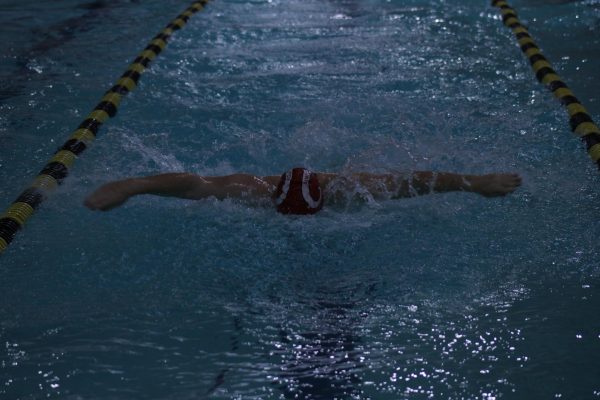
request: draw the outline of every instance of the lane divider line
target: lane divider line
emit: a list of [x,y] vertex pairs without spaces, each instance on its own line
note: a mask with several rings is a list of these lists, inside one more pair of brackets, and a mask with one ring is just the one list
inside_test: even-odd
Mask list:
[[4,251],[12,241],[17,231],[21,229],[37,208],[48,196],[67,176],[71,167],[79,156],[97,136],[99,129],[104,122],[115,116],[123,96],[135,89],[142,74],[153,59],[157,57],[166,46],[169,38],[176,31],[184,27],[191,16],[204,9],[209,0],[194,1],[188,8],[169,23],[160,33],[156,35],[121,76],[117,82],[108,90],[97,105],[47,163],[27,189],[25,189],[0,217],[0,254]]
[[569,123],[572,131],[585,143],[587,151],[591,159],[600,167],[600,129],[594,122],[585,108],[556,72],[549,61],[542,53],[525,26],[521,23],[515,10],[504,0],[493,0],[491,5],[500,8],[503,23],[513,31],[522,51],[528,59],[538,81],[545,85],[565,107],[569,116]]

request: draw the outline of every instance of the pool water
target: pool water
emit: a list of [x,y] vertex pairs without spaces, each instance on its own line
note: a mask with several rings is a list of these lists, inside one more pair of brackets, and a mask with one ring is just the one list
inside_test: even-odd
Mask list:
[[[94,145],[81,156],[63,185],[47,200],[0,258],[0,340],[0,398],[131,399],[481,399],[600,399],[600,268],[597,259],[599,176],[579,141],[570,132],[565,110],[534,77],[509,30],[500,22],[497,10],[482,1],[215,0],[172,37],[168,46],[143,75],[138,88],[124,99],[116,117],[104,125]],[[0,54],[0,207],[8,207],[155,34],[190,4],[182,0],[44,1],[29,5],[13,0],[0,2],[3,39]],[[91,212],[81,205],[86,195],[102,183],[124,177],[176,171],[213,175],[234,173],[276,174],[298,165],[331,172],[436,170],[470,173],[518,171],[525,182],[514,195],[490,199],[467,193],[448,193],[394,201],[357,199],[310,217],[288,217],[238,201],[190,201],[144,196],[108,213]],[[519,0],[512,3],[547,57],[597,122],[600,118],[600,1]]]

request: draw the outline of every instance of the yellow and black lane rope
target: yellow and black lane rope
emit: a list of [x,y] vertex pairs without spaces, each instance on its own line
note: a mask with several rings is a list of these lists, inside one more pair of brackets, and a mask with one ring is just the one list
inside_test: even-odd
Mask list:
[[55,188],[66,178],[73,163],[96,137],[101,126],[108,118],[113,117],[116,113],[122,97],[136,88],[141,75],[156,56],[166,47],[168,39],[176,31],[184,27],[191,16],[202,10],[209,0],[194,1],[188,8],[169,23],[159,34],[154,37],[128,68],[112,88],[108,90],[100,102],[72,134],[64,144],[54,155],[27,189],[23,191],[20,195],[0,217],[0,253],[4,251],[13,239],[16,233],[32,215],[34,211]]
[[503,23],[513,31],[522,51],[527,57],[538,80],[549,88],[553,95],[560,100],[567,110],[571,129],[585,143],[589,156],[600,167],[600,129],[593,121],[590,115],[577,98],[555,71],[549,61],[544,56],[524,25],[520,21],[515,10],[505,0],[493,0],[492,5],[499,8],[502,16]]

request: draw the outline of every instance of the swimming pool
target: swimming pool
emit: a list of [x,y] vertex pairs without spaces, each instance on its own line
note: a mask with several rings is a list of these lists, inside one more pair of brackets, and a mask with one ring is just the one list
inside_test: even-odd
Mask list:
[[[50,398],[395,399],[600,398],[599,268],[596,259],[598,174],[576,138],[571,135],[563,108],[535,79],[508,29],[499,20],[497,11],[484,2],[390,1],[214,1],[175,35],[89,149],[75,165],[70,177],[42,207],[1,257],[0,337],[3,343],[0,397],[9,399]],[[3,1],[0,14],[4,35],[0,108],[0,198],[6,207],[30,181],[152,36],[189,4],[178,0],[88,2],[61,0],[24,7],[17,1]],[[305,218],[284,217],[268,209],[233,201],[190,201],[141,197],[110,213],[93,213],[80,206],[87,192],[114,178],[170,171],[223,174],[241,170],[258,174],[276,174],[299,163],[320,171],[436,169],[472,173],[512,170],[521,172],[526,183],[513,196],[491,200],[460,192],[388,202],[358,201]],[[559,3],[525,0],[512,3],[549,60],[597,120],[600,3],[591,1]]]

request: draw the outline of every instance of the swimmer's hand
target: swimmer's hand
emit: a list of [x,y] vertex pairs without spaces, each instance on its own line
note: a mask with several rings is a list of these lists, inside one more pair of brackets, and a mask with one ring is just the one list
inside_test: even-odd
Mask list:
[[127,181],[117,181],[108,183],[100,187],[89,195],[84,201],[84,205],[91,210],[96,210],[107,211],[123,204],[134,194],[129,189]]
[[521,185],[522,181],[521,177],[517,174],[497,173],[492,174],[473,176],[469,176],[467,185],[469,186],[467,190],[489,197],[503,196],[513,192]]

